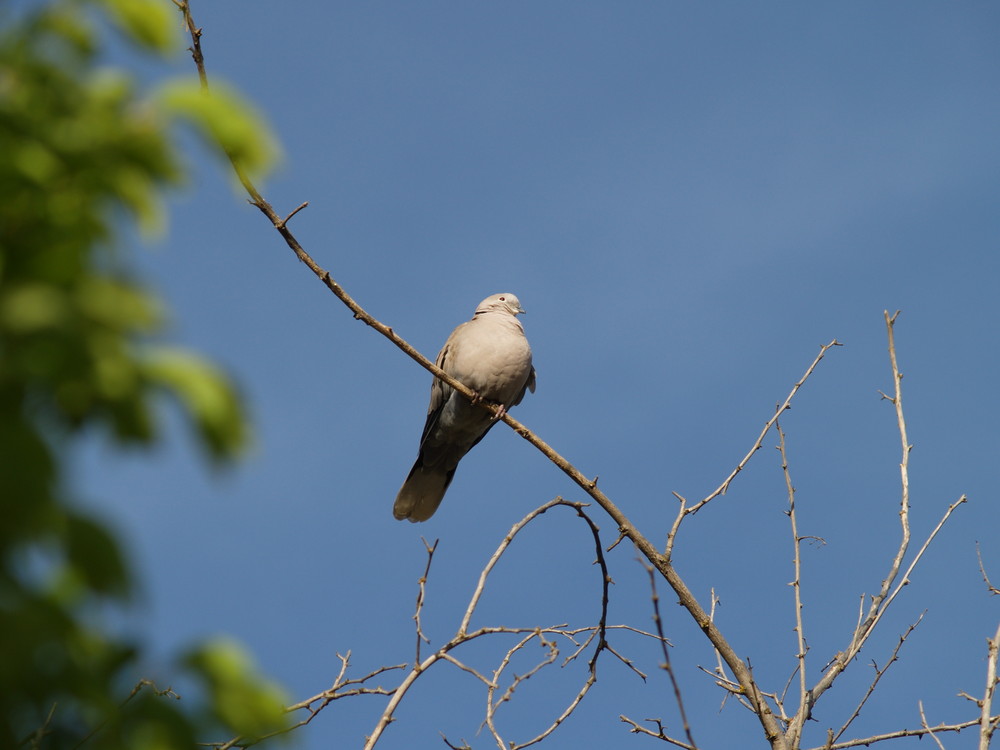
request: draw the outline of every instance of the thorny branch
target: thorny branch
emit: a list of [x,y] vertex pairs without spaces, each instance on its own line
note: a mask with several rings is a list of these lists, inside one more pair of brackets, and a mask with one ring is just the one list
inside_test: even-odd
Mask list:
[[[795,490],[789,469],[785,436],[780,424],[776,419],[775,425],[779,439],[779,449],[789,502],[788,515],[792,532],[794,577],[792,583],[794,599],[797,645],[796,657],[800,688],[799,694],[800,716],[808,713],[811,697],[807,687],[806,657],[808,651],[803,622],[801,587],[801,543],[802,539],[799,535],[795,503]],[[793,722],[788,731],[791,747],[797,746],[803,729],[803,722]],[[783,698],[780,707],[784,715]]]
[[935,729],[931,728],[927,722],[923,706],[922,701],[918,701],[918,708],[922,726],[932,738],[940,750],[946,750],[943,744],[935,733]]
[[435,540],[434,544],[430,545],[424,540],[423,540],[427,555],[427,561],[424,573],[419,580],[418,593],[414,617],[416,628],[416,649],[415,664],[420,662],[421,643],[425,642],[429,645],[430,641],[423,633],[421,621],[421,615],[426,593],[426,584],[429,574],[431,565],[439,540]]
[[[669,655],[669,644],[664,634],[663,621],[660,611],[655,572],[650,565],[642,564],[649,575],[653,610],[653,618],[662,648],[663,660],[661,666],[668,675],[674,692],[674,696],[678,709],[687,742],[680,741],[667,735],[660,720],[654,720],[658,727],[657,737],[680,747],[697,750],[697,746],[694,740],[690,724],[684,706],[682,695]],[[651,733],[623,715],[619,718],[633,726],[632,733],[639,732]]]
[[648,728],[642,726],[635,721],[621,714],[618,718],[631,726],[630,733],[637,734],[644,734],[650,736],[686,750],[698,750],[696,746],[671,737],[665,733],[663,724],[660,719],[646,719],[645,721],[656,725],[657,731],[653,731]]
[[980,735],[979,750],[986,750],[989,746],[994,733],[1000,725],[1000,714],[992,715],[992,704],[1000,678],[998,671],[998,662],[1000,662],[1000,626],[999,624],[995,635],[987,641],[988,652],[986,685],[983,700],[978,702],[980,709]]
[[[897,366],[893,333],[896,316],[885,314],[895,389],[894,396],[885,396],[896,408],[903,450],[900,467],[902,484],[901,517],[902,540],[881,588],[857,626],[846,649],[835,656],[825,674],[811,690],[807,690],[793,722],[796,732],[789,736],[782,725],[787,721],[782,708],[781,718],[776,717],[766,699],[770,697],[780,707],[777,696],[760,691],[748,662],[739,657],[677,572],[670,557],[682,521],[728,490],[729,486],[763,444],[764,439],[830,348],[841,345],[836,339],[822,346],[818,355],[765,426],[747,454],[716,490],[692,506],[675,493],[681,504],[662,553],[597,486],[596,478],[591,480],[525,426],[506,413],[496,415],[558,467],[611,517],[618,527],[618,542],[626,537],[666,581],[716,650],[720,661],[718,678],[723,680],[722,661],[734,675],[729,690],[757,716],[768,743],[777,750],[797,747],[798,732],[811,715],[811,707],[860,651],[927,548],[955,508],[966,501],[965,495],[951,505],[899,580],[899,574],[909,546],[909,527],[908,444],[903,416],[900,383],[902,377]],[[381,334],[422,367],[482,408],[494,410],[488,403],[478,400],[474,392],[433,364],[392,329],[369,314],[304,249],[287,226],[290,219],[309,204],[305,202],[282,219],[260,193],[235,158],[229,155],[232,166],[254,205],[264,214],[301,262],[360,320]],[[401,684],[393,690],[353,688],[354,694],[366,692],[392,696],[390,702],[366,748],[374,746],[408,688],[426,668],[440,659],[462,665],[448,653],[462,642],[489,633],[526,633],[530,629],[484,628],[468,633],[469,620],[482,589],[478,588],[456,637],[422,662],[419,658]],[[201,43],[202,30],[193,21],[188,0],[172,0],[181,12],[192,42],[191,53],[203,86],[209,86]],[[905,736],[922,736],[931,732],[958,731],[965,724],[905,731],[823,746],[828,750],[835,750]],[[344,695],[333,689],[292,708],[306,708],[311,712],[305,723],[324,705]],[[598,645],[591,663],[591,680],[596,659],[602,649],[612,650],[605,640],[607,593],[605,582],[603,616],[597,631]],[[661,730],[656,734],[623,717],[636,731],[667,739]],[[805,684],[805,657],[799,657],[800,684]],[[539,638],[546,633],[566,634],[563,630],[535,628]],[[563,720],[562,716],[544,733],[530,742],[541,740]],[[588,682],[567,711],[571,711],[592,683]],[[800,653],[805,649],[799,619]],[[418,649],[422,638],[417,610]],[[559,499],[557,504],[579,506]],[[680,746],[694,745],[668,740]],[[380,669],[360,681],[372,678]]]
[[948,725],[942,724],[932,727],[924,727],[917,729],[903,729],[835,743],[828,742],[824,744],[807,749],[809,750],[845,750],[849,748],[868,747],[876,743],[897,739],[912,737],[921,738],[936,733],[957,733],[979,723],[979,718],[973,720]]
[[679,510],[672,527],[668,534],[664,555],[669,560],[680,525],[687,517],[692,515],[714,499],[725,494],[732,482],[761,447],[766,436],[774,426],[782,413],[791,408],[792,400],[814,371],[829,349],[842,344],[835,339],[822,346],[819,353],[798,382],[796,382],[783,403],[776,409],[775,413],[765,424],[755,443],[736,467],[717,489],[701,500],[693,505],[687,507],[687,499],[677,493],[673,493],[680,503]]
[[[158,696],[165,696],[179,700],[180,696],[170,687],[161,689],[150,679],[141,679],[133,687],[129,694],[117,707],[117,711],[121,712],[126,706],[131,701],[144,689],[148,689]],[[57,707],[54,703],[45,721],[30,737],[22,741],[21,746],[29,742],[33,748],[43,747],[42,741],[47,733],[48,728]],[[86,744],[103,730],[111,718],[106,718],[99,723],[86,735],[79,741],[76,747],[80,747]]]
[[[878,594],[872,597],[866,614],[859,621],[846,648],[834,656],[823,676],[810,691],[811,703],[815,703],[858,654],[902,588],[909,583],[910,575],[937,534],[957,507],[967,501],[965,494],[949,506],[944,515],[912,560],[900,579],[899,574],[909,547],[911,535],[909,519],[909,457],[912,447],[908,441],[902,401],[901,383],[903,376],[899,369],[896,354],[894,334],[894,325],[899,312],[891,316],[886,310],[884,314],[888,338],[888,346],[894,386],[894,396],[881,395],[894,405],[902,447],[902,455],[900,464],[901,492],[900,508],[901,540],[890,566],[889,572],[883,580]],[[808,720],[811,715],[807,710],[801,717],[802,722]]]
[[899,652],[907,639],[923,619],[925,613],[921,614],[917,621],[910,625],[905,633],[901,635],[888,661],[880,668],[873,660],[872,665],[875,672],[873,679],[865,693],[850,716],[836,733],[827,735],[831,742],[836,742],[841,737],[860,714],[862,709],[875,690],[878,684],[891,665],[897,661]]
[[[309,724],[318,713],[336,700],[359,695],[380,695],[390,698],[367,741],[364,748],[374,748],[384,731],[394,720],[395,710],[405,695],[419,677],[438,662],[448,662],[471,675],[487,687],[487,712],[485,721],[501,750],[523,748],[536,743],[548,736],[577,708],[596,681],[597,658],[606,649],[644,680],[646,676],[613,648],[606,640],[608,631],[624,631],[659,640],[659,636],[629,626],[607,624],[607,588],[610,583],[597,526],[586,516],[584,503],[572,502],[557,497],[532,511],[508,532],[481,575],[457,632],[449,641],[427,656],[418,659],[411,665],[403,664],[381,667],[360,678],[347,678],[351,654],[340,656],[341,668],[332,686],[323,692],[289,707],[288,712],[306,711],[307,715],[296,723],[263,737],[237,737],[225,743],[210,744],[217,750],[249,747],[261,741]],[[520,531],[549,510],[559,506],[570,507],[586,522],[593,535],[602,574],[603,604],[599,624],[573,628],[563,624],[546,627],[523,627],[493,626],[470,629],[470,623],[483,593],[488,575]],[[504,742],[493,719],[498,707],[509,700],[520,683],[557,659],[560,652],[555,639],[564,640],[572,645],[572,653],[563,661],[564,665],[576,659],[584,649],[596,639],[597,644],[588,666],[587,679],[562,713],[539,735],[523,743]],[[512,635],[521,637],[506,653],[490,678],[456,657],[454,652],[461,646],[474,640],[493,635]],[[493,699],[501,678],[514,655],[536,640],[546,646],[549,654],[528,673],[517,676],[499,699]],[[426,577],[437,545],[425,543],[428,560],[424,574],[417,583],[419,591],[414,618],[417,632],[418,654],[420,642],[431,643],[422,630],[419,613],[424,605]],[[367,685],[381,675],[393,671],[406,671],[399,685],[389,688]]]
[[[557,497],[534,510],[513,526],[504,538],[482,572],[456,634],[446,643],[421,661],[416,662],[393,693],[364,748],[372,748],[393,719],[395,711],[403,697],[419,676],[439,661],[448,661],[487,685],[486,723],[500,748],[523,748],[540,741],[549,735],[573,712],[596,681],[597,658],[604,649],[618,655],[607,645],[606,636],[608,629],[625,629],[635,632],[642,632],[623,626],[608,626],[607,621],[607,589],[610,582],[597,528],[585,513],[584,504]],[[518,534],[530,523],[557,505],[572,508],[587,524],[593,535],[602,574],[602,611],[598,625],[574,629],[561,625],[544,628],[493,626],[471,630],[471,622],[483,593],[490,573]],[[585,633],[597,636],[597,645],[588,667],[588,678],[568,706],[541,734],[523,743],[505,743],[495,725],[494,716],[499,705],[508,700],[521,681],[556,659],[559,652],[553,638],[566,638],[577,647],[573,659],[580,650],[577,636]],[[486,635],[494,634],[522,635],[521,639],[509,650],[492,677],[488,678],[457,659],[452,652],[463,644]],[[501,677],[513,655],[536,639],[549,648],[549,655],[526,676],[517,677],[499,700],[493,700]],[[428,555],[434,551],[428,546]]]
[[1000,588],[998,588],[991,583],[983,563],[980,547],[979,543],[977,541],[976,546],[977,558],[979,567],[983,580],[991,595],[1000,595]]

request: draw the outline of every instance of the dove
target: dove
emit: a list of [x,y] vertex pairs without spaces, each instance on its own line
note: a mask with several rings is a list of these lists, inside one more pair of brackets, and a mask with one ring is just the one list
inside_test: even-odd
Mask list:
[[[480,399],[499,406],[502,413],[521,402],[527,390],[535,391],[535,376],[531,350],[517,315],[525,313],[516,295],[502,292],[486,298],[477,307],[472,319],[459,325],[450,335],[437,357],[436,365],[475,392]],[[486,434],[499,418],[455,391],[436,377],[432,384],[427,417],[420,442],[418,457],[396,497],[392,511],[395,518],[416,522],[428,520],[438,508],[461,460]]]

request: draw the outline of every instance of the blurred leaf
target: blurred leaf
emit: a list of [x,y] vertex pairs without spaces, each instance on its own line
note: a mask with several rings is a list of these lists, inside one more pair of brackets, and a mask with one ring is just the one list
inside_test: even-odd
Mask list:
[[253,177],[263,176],[271,169],[277,157],[278,149],[274,138],[262,117],[236,93],[224,85],[214,84],[210,90],[204,90],[195,80],[179,80],[165,84],[160,91],[160,100],[168,113],[186,120],[195,126],[205,139],[220,148]]
[[15,167],[25,178],[40,185],[46,185],[59,170],[59,162],[56,156],[44,144],[28,141],[20,143],[18,149],[12,153],[11,157]]
[[285,710],[287,700],[281,689],[258,674],[248,654],[235,642],[226,638],[217,638],[198,647],[188,655],[186,662],[205,682],[211,694],[214,717],[237,735],[257,737],[288,727],[288,716]]
[[88,587],[97,592],[122,596],[127,592],[129,585],[129,577],[127,567],[116,540],[104,527],[92,520],[79,515],[74,514],[67,517],[66,539],[67,563],[82,579]]
[[[9,406],[9,399],[1,399],[0,404],[0,475],[0,517],[4,518],[0,526],[0,553],[9,554],[16,546],[30,543],[51,524],[53,515],[51,511],[56,481],[56,468],[48,445],[28,423]],[[0,557],[0,564],[6,564],[7,560]]]
[[62,292],[48,284],[34,283],[24,283],[16,286],[10,285],[0,296],[0,325],[15,333],[23,333],[45,328],[55,327],[65,320],[69,312],[69,304]]
[[102,0],[112,18],[133,40],[146,47],[159,52],[168,52],[176,48],[179,36],[176,20],[176,10],[168,0]]
[[148,353],[144,365],[145,374],[150,380],[178,398],[193,423],[197,433],[214,458],[227,459],[235,457],[248,443],[248,428],[243,416],[240,403],[228,379],[215,367],[205,360],[187,351],[168,347],[160,347]]
[[77,292],[77,298],[81,312],[92,320],[110,328],[126,331],[151,333],[157,330],[163,317],[162,306],[155,297],[141,289],[119,278],[103,277],[92,277],[82,281]]
[[122,241],[136,221],[146,231],[161,224],[165,190],[177,182],[182,168],[169,133],[175,116],[186,117],[254,169],[269,164],[275,150],[258,118],[231,92],[205,97],[193,86],[177,85],[152,99],[142,96],[133,73],[121,67],[98,67],[106,58],[102,36],[110,20],[146,49],[164,51],[174,44],[179,22],[169,0],[33,0],[12,13],[0,4],[0,343],[0,747],[189,749],[220,720],[248,732],[281,725],[280,696],[232,646],[202,649],[204,673],[213,685],[206,697],[182,704],[151,689],[129,692],[138,679],[138,650],[117,628],[101,623],[110,596],[121,597],[130,592],[130,566],[110,528],[73,508],[65,468],[69,449],[84,431],[109,430],[118,444],[155,440],[152,403],[160,390],[176,396],[195,427],[204,452],[215,459],[232,458],[248,440],[240,403],[227,379],[207,361],[178,349],[145,349],[150,335],[158,332],[165,314],[155,296],[128,278],[131,248]]

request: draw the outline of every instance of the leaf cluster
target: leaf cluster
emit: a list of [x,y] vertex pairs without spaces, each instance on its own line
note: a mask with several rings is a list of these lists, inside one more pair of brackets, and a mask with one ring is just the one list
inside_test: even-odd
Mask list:
[[247,441],[247,426],[233,385],[216,367],[196,354],[157,343],[164,321],[163,305],[130,271],[123,239],[133,225],[146,232],[162,227],[164,192],[180,182],[184,172],[170,135],[177,116],[191,120],[208,137],[216,137],[222,121],[245,123],[227,146],[251,153],[263,164],[269,151],[267,138],[256,138],[245,124],[254,121],[236,97],[198,101],[196,85],[177,83],[145,96],[130,75],[98,64],[109,24],[146,53],[158,54],[177,49],[177,18],[165,0],[51,1],[0,14],[0,519],[0,747],[190,747],[207,725],[251,733],[280,726],[280,697],[229,644],[201,645],[186,665],[205,685],[205,704],[185,709],[170,691],[156,690],[139,675],[140,649],[101,621],[107,605],[123,603],[134,586],[127,561],[113,533],[77,507],[63,470],[67,450],[84,435],[102,432],[118,445],[151,445],[158,439],[157,404],[164,394],[179,402],[206,457],[221,463],[235,458]]

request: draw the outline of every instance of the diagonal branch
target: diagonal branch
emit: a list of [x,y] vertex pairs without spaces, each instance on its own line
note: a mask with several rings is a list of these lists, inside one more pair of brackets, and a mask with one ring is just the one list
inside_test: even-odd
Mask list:
[[623,722],[631,725],[630,733],[637,734],[642,734],[659,739],[671,745],[682,748],[684,750],[699,750],[696,746],[669,736],[665,732],[665,727],[660,719],[646,719],[645,721],[655,724],[658,727],[656,732],[642,726],[635,721],[623,715],[619,715],[619,719]]
[[925,610],[916,621],[910,625],[904,634],[900,636],[896,645],[888,661],[880,669],[873,660],[872,664],[875,674],[868,688],[851,715],[832,738],[831,742],[836,742],[841,737],[860,714],[862,709],[891,665],[897,661],[899,652],[909,636],[920,623],[926,613]]
[[1000,589],[992,584],[989,578],[983,563],[980,546],[977,540],[976,545],[977,559],[981,575],[985,584],[991,595],[1000,595]]
[[674,493],[681,502],[681,507],[669,533],[665,550],[665,554],[669,558],[673,547],[675,538],[681,524],[685,518],[695,513],[714,499],[726,493],[730,485],[739,473],[744,469],[751,459],[762,446],[764,438],[776,423],[780,415],[791,407],[792,400],[814,371],[830,348],[842,345],[836,338],[829,343],[822,346],[820,351],[798,382],[796,382],[783,403],[776,409],[775,413],[765,424],[757,439],[749,451],[719,487],[700,501],[688,507],[684,498]]
[[876,743],[907,737],[915,737],[920,738],[937,733],[951,732],[958,733],[967,728],[979,724],[979,719],[972,720],[949,725],[942,724],[934,727],[924,727],[917,729],[904,729],[835,743],[831,741],[815,747],[809,750],[846,750],[850,748],[867,748]]

